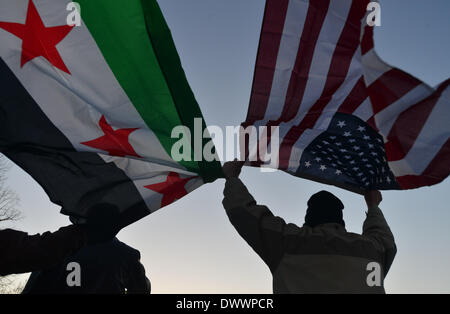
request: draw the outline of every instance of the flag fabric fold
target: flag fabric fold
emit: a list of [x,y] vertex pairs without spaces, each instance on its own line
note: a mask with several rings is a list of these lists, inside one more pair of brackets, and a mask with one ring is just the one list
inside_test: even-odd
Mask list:
[[[409,189],[436,184],[447,178],[450,172],[450,79],[434,89],[405,72],[387,64],[378,57],[374,49],[373,28],[368,23],[367,0],[312,0],[306,1],[284,0],[267,0],[247,117],[242,127],[278,127],[280,145],[276,168],[297,176],[360,192],[367,189]],[[261,166],[271,140],[270,136],[259,131],[256,142],[249,140],[248,134],[242,133],[243,153],[252,166]]]
[[[219,161],[174,160],[171,156],[172,145],[179,140],[172,137],[172,130],[178,126],[186,126],[194,135],[194,118],[200,119],[203,131],[205,123],[198,105],[187,81],[167,24],[155,0],[120,0],[79,1],[82,20],[81,26],[67,25],[67,6],[71,1],[0,0],[0,118],[1,122],[0,151],[30,174],[45,190],[53,202],[62,206],[62,212],[75,218],[86,218],[88,209],[95,203],[111,203],[118,206],[125,226],[182,197],[203,184],[222,176]],[[200,145],[205,145],[210,140],[207,136]]]

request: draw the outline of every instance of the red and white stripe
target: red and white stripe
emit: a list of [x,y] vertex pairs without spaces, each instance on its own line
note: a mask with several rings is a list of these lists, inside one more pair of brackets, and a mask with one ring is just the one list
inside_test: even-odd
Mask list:
[[[383,62],[374,51],[373,30],[366,22],[368,0],[311,0],[307,1],[285,0],[267,0],[251,97],[247,118],[242,126],[279,126],[280,144],[279,169],[296,174],[304,150],[318,135],[327,129],[333,115],[337,112],[352,114],[367,122],[384,137],[389,164],[401,187],[406,189],[439,183],[449,175],[450,150],[449,146],[450,124],[450,81],[444,82],[436,91],[410,75]],[[255,147],[247,147],[253,152]]]

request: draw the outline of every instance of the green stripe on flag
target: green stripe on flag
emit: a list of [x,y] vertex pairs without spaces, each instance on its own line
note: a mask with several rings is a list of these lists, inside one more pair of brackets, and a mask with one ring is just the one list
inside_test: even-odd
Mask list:
[[[173,99],[183,125],[185,125],[190,129],[192,134],[194,129],[194,118],[202,117],[202,130],[206,128],[206,124],[203,118],[201,111],[193,93],[189,85],[182,67],[180,59],[173,41],[171,33],[156,0],[141,0],[151,41],[162,70],[171,89]],[[221,167],[218,161],[213,167],[210,162],[203,161],[199,163],[201,173],[216,178],[222,176]],[[209,139],[203,139],[202,148],[206,143]]]
[[[79,0],[83,20],[92,35],[113,73],[135,107],[147,125],[155,134],[166,151],[170,156],[172,146],[178,139],[171,139],[171,130],[178,125],[186,125],[194,136],[194,118],[203,118],[199,107],[189,86],[170,33],[156,0]],[[195,162],[192,155],[192,160],[179,162],[190,171],[198,173],[208,182],[222,176],[220,162]]]

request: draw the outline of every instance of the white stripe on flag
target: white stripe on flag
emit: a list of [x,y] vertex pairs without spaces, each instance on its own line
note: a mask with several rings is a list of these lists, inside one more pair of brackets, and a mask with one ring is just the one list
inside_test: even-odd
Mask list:
[[283,32],[278,53],[275,71],[267,108],[265,115],[264,120],[255,123],[255,126],[265,125],[270,119],[275,120],[279,118],[282,112],[286,99],[287,92],[292,73],[291,71],[295,64],[301,37],[308,10],[309,2],[299,1],[289,1]]
[[332,59],[336,46],[346,22],[347,17],[351,7],[351,1],[331,1],[330,5],[317,41],[309,73],[305,92],[299,109],[294,119],[288,122],[280,124],[280,138],[283,138],[292,126],[300,123],[310,109],[321,95],[323,91],[327,78]]
[[367,97],[364,101],[353,113],[353,115],[354,115],[365,121],[369,120],[373,115],[373,111],[372,104],[369,97]]
[[448,87],[442,94],[432,111],[424,126],[414,144],[404,159],[398,161],[390,162],[389,164],[393,172],[396,176],[413,175],[420,175],[426,168],[441,149],[450,136],[450,109],[450,87]]
[[[144,196],[144,200],[151,213],[159,209],[161,204],[162,194],[158,193],[146,188],[144,186],[160,183],[166,181],[168,173],[174,170],[172,167],[162,165],[136,159],[116,157],[107,155],[99,154],[101,158],[107,162],[113,162],[118,168],[122,169],[133,182],[141,195]],[[176,172],[186,176],[186,177],[193,176],[197,176],[186,183],[185,187],[186,191],[190,192],[201,186],[203,184],[203,180],[194,173],[188,172],[189,171],[176,170]]]
[[366,86],[369,86],[378,79],[385,73],[391,70],[392,68],[380,58],[376,53],[374,49],[369,50],[362,58],[363,69]]
[[320,129],[325,130],[327,129],[332,118],[335,114],[337,110],[340,106],[345,100],[362,76],[361,61],[361,52],[359,47],[352,58],[347,75],[343,83],[333,95],[332,98],[322,112],[321,116],[319,118],[314,127],[316,129]]
[[380,132],[384,136],[388,136],[399,115],[408,108],[412,105],[417,103],[424,99],[433,93],[434,91],[432,88],[424,84],[421,84],[393,103],[375,115],[376,124]]

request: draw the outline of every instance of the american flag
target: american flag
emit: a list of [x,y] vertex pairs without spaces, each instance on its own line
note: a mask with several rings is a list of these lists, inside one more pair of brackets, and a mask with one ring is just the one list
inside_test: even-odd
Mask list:
[[[297,176],[350,189],[409,189],[436,184],[444,180],[450,173],[450,78],[434,89],[405,72],[387,64],[379,58],[374,49],[373,28],[367,24],[369,0],[267,0],[266,4],[249,108],[243,127],[275,126],[279,128],[280,147],[278,168]],[[255,149],[255,145],[267,145],[267,140],[256,142],[245,141],[244,147],[246,156]],[[251,163],[259,167],[262,162]]]

